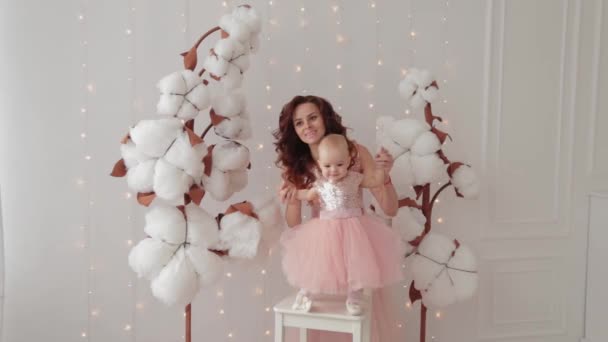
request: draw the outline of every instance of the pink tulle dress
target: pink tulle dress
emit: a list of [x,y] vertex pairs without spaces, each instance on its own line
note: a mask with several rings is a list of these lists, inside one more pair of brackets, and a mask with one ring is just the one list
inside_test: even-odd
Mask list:
[[335,294],[344,294],[350,291],[366,288],[379,288],[399,281],[403,278],[401,266],[404,251],[398,235],[377,218],[366,215],[363,210],[362,192],[360,186],[363,176],[360,172],[349,171],[345,177],[336,183],[332,183],[319,176],[313,186],[320,196],[320,209],[319,216],[284,232],[280,239],[283,249],[282,267],[288,281],[292,286],[306,290],[312,293]]

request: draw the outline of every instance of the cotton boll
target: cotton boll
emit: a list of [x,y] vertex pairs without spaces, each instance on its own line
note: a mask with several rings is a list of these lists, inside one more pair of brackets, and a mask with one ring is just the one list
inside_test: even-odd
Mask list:
[[145,219],[146,223],[144,229],[145,233],[149,236],[167,243],[174,244],[179,244],[185,242],[186,230],[185,219],[181,211],[175,207],[166,205],[159,205],[154,207],[146,214]]
[[204,188],[214,199],[219,201],[223,201],[229,198],[233,193],[230,189],[230,176],[227,172],[223,172],[218,169],[214,167],[211,171],[210,176],[203,175],[202,180]]
[[226,73],[230,63],[226,60],[219,56],[210,55],[206,57],[206,58],[203,64],[204,68],[213,75],[221,77]]
[[236,56],[235,57],[235,58],[231,60],[231,64],[235,65],[241,72],[243,72],[247,71],[250,65],[250,61],[248,53],[243,53],[243,54]]
[[246,24],[241,22],[237,19],[231,14],[221,16],[219,24],[220,28],[228,33],[231,38],[236,39],[240,42],[247,42],[251,34],[251,30]]
[[415,109],[424,107],[426,104],[426,102],[420,93],[421,92],[418,92],[412,96],[409,101],[410,106]]
[[222,39],[218,40],[215,45],[213,51],[214,49],[215,54],[228,61],[232,59],[237,55],[243,52],[245,48],[242,43],[235,39],[230,38]]
[[154,191],[158,197],[170,201],[183,200],[183,195],[189,191],[190,187],[193,183],[193,178],[180,169],[174,166],[163,159],[159,159],[155,167],[154,184]]
[[213,166],[223,171],[229,171],[245,169],[250,162],[250,153],[248,148],[241,144],[233,141],[227,141],[214,147],[213,154]]
[[273,227],[279,225],[282,221],[282,216],[280,207],[275,198],[269,196],[265,197],[257,196],[251,202],[255,212],[259,219],[262,224],[266,227]]
[[184,101],[183,95],[177,94],[165,93],[161,93],[159,100],[157,104],[157,113],[163,115],[174,115],[179,112],[180,108]]
[[254,54],[258,52],[261,44],[259,37],[255,34],[250,37],[250,42],[249,40],[250,46],[250,51],[253,55]]
[[223,75],[218,84],[223,88],[224,91],[228,92],[241,87],[243,79],[243,74],[240,69],[236,65],[230,64],[225,75]]
[[190,246],[186,248],[186,253],[198,275],[199,285],[201,287],[212,285],[220,279],[224,265],[224,261],[219,256],[214,253],[210,252],[205,249]]
[[242,89],[235,89],[235,90],[224,92],[213,96],[212,102],[212,106],[215,112],[219,115],[226,117],[233,117],[238,115],[244,110],[246,105],[245,96]]
[[417,70],[417,72],[413,74],[412,75],[412,76],[415,80],[416,83],[419,87],[424,88],[428,87],[434,80],[434,77],[430,71],[426,70]]
[[453,303],[457,300],[456,295],[446,270],[444,270],[428,287],[422,296],[422,301],[424,305],[430,308],[442,308],[447,306]]
[[413,170],[410,157],[410,152],[406,152],[408,153],[403,154],[395,159],[393,166],[390,172],[390,176],[393,184],[399,196],[407,194],[410,190],[415,181],[414,171]]
[[203,171],[203,167],[202,158],[207,154],[207,149],[203,142],[193,147],[190,142],[188,134],[186,132],[182,131],[176,140],[166,153],[163,159],[177,168],[185,171],[186,174],[195,178],[201,178]]
[[480,186],[478,182],[474,183],[464,187],[458,188],[459,193],[466,199],[474,199],[478,198],[479,194],[479,186]]
[[157,160],[149,160],[128,169],[127,176],[127,183],[130,188],[135,191],[144,193],[153,191],[154,170]]
[[443,267],[442,263],[447,262],[454,248],[454,242],[442,235],[434,233],[427,234],[418,247],[418,253],[421,255],[415,255],[411,267],[417,289],[422,290],[426,288],[432,283]]
[[151,157],[161,157],[173,142],[178,134],[183,130],[183,125],[180,119],[174,118],[165,118],[167,119],[145,120],[141,121],[130,130],[130,138],[141,152]]
[[463,187],[475,183],[477,180],[477,178],[471,167],[464,165],[460,165],[452,174],[452,183],[457,187]]
[[438,88],[437,88],[433,86],[430,86],[425,89],[420,89],[420,93],[423,99],[427,102],[432,103],[437,99],[439,95]]
[[408,242],[414,240],[423,233],[424,229],[424,225],[419,222],[414,216],[414,211],[420,212],[420,210],[415,208],[405,207],[399,208],[396,216],[393,220],[393,227],[395,227],[404,242]]
[[242,190],[247,186],[248,182],[247,171],[245,170],[237,170],[235,171],[230,171],[230,187],[233,193],[234,192],[238,192]]
[[405,118],[400,120],[395,121],[393,125],[389,128],[388,132],[391,139],[404,148],[409,149],[411,148],[417,138],[423,133],[430,130],[430,126],[426,123],[420,120],[414,119]]
[[261,28],[261,20],[257,12],[254,8],[248,8],[243,6],[239,6],[234,10],[232,15],[239,21],[247,25],[250,30],[252,34],[256,34],[260,32]]
[[251,136],[251,126],[249,120],[240,116],[236,116],[234,117],[228,118],[220,123],[214,127],[214,132],[218,135],[226,139],[237,140],[248,140]]
[[188,90],[187,86],[188,86],[181,71],[176,71],[164,77],[157,83],[157,87],[161,93],[168,93],[185,94]]
[[411,148],[412,153],[419,156],[422,156],[435,153],[441,148],[441,143],[437,137],[432,131],[427,131],[418,136]]
[[411,79],[406,78],[399,83],[399,91],[401,95],[405,100],[409,100],[414,94],[414,93],[417,89],[417,87],[411,80]]
[[177,247],[168,244],[159,240],[151,238],[146,238],[133,247],[130,252],[128,258],[129,265],[132,269],[140,278],[143,277],[150,279],[156,276],[160,271],[168,262]]
[[477,265],[475,257],[470,248],[464,245],[460,245],[458,249],[456,249],[455,253],[448,263],[448,267],[453,268],[448,270],[450,275],[454,281],[454,289],[457,300],[465,300],[470,298],[476,291],[478,282],[477,269]]
[[193,300],[199,288],[198,277],[192,264],[189,258],[186,257],[183,246],[177,252],[167,265],[162,270],[156,278],[152,281],[151,286],[152,292],[154,296],[166,304],[169,305],[179,304],[181,306],[185,306]]
[[444,170],[444,165],[442,161],[437,154],[432,154],[428,155],[422,156],[413,155],[411,156],[412,170],[413,168],[415,182],[414,185],[423,185],[434,181],[439,179],[442,175]]
[[[188,94],[184,95],[187,101],[185,103],[190,105],[195,109],[190,113],[185,113],[183,115],[181,110],[179,114],[178,112],[178,117],[190,119],[196,117],[200,111],[204,110],[208,108],[210,104],[210,96],[208,88],[203,83],[199,83],[199,84],[190,90]],[[183,105],[182,108],[186,108]]]
[[204,248],[208,248],[218,242],[219,234],[218,226],[216,220],[212,217],[203,209],[192,203],[191,203],[185,207],[187,222],[188,233],[187,240],[190,244]]
[[130,139],[125,143],[120,145],[121,155],[124,161],[127,168],[131,168],[140,163],[142,163],[153,158],[143,153]]
[[220,222],[220,245],[229,249],[229,256],[239,258],[253,258],[257,253],[258,245],[260,238],[262,227],[261,223],[256,219],[240,212],[233,212],[233,213],[223,216]]

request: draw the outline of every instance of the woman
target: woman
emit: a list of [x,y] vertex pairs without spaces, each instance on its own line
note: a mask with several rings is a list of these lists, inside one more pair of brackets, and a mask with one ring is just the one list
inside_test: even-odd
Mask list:
[[[315,164],[318,154],[318,147],[321,140],[326,134],[335,134],[346,135],[346,128],[342,125],[340,117],[327,100],[316,96],[296,96],[283,107],[279,120],[279,128],[274,133],[276,150],[278,154],[276,163],[283,171],[283,182],[279,191],[280,200],[286,204],[285,218],[289,227],[294,227],[302,222],[302,203],[297,198],[297,189],[306,189],[315,181],[314,170]],[[373,158],[365,146],[356,144],[351,170],[359,172],[363,172],[371,168],[382,168],[385,172],[386,183],[370,190],[386,215],[393,216],[398,212],[398,200],[396,192],[388,174],[393,164],[393,158],[384,148]],[[375,291],[374,298],[372,340],[382,342],[394,341],[394,322],[390,322],[383,304],[382,291]],[[311,332],[309,341],[327,341],[350,340],[350,334],[319,333],[315,334]],[[318,206],[313,204],[311,209],[314,217],[318,216]]]

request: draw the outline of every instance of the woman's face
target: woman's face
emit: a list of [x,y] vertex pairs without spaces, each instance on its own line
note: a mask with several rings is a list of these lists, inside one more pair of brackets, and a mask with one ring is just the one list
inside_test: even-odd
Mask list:
[[293,117],[293,121],[295,132],[302,141],[308,145],[318,143],[325,134],[325,130],[324,121],[319,109],[314,103],[302,103],[296,107]]

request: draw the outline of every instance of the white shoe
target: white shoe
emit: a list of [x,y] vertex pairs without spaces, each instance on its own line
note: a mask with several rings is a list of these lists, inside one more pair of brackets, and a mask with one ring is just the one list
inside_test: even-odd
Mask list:
[[362,314],[363,310],[362,304],[360,300],[351,298],[346,299],[346,307],[347,311],[349,314],[354,316],[358,316]]
[[302,291],[300,291],[296,296],[296,298],[292,306],[292,309],[295,310],[299,311],[308,312],[311,310],[312,305],[312,301],[309,297],[306,292]]

